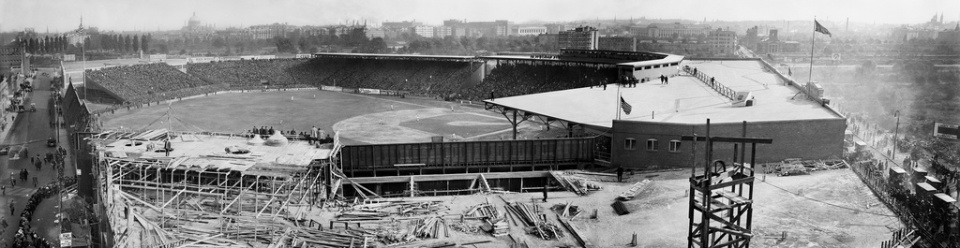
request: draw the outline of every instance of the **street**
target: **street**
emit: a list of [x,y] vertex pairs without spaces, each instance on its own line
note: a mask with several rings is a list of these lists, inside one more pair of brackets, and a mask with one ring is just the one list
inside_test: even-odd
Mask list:
[[[3,132],[6,136],[2,139],[2,144],[7,145],[25,144],[28,154],[20,153],[18,159],[14,159],[13,148],[10,154],[0,156],[0,185],[4,185],[5,189],[0,202],[4,206],[1,212],[7,225],[3,230],[3,248],[13,244],[14,235],[18,232],[19,217],[24,209],[30,196],[38,187],[42,187],[57,180],[57,172],[50,163],[44,163],[39,170],[31,164],[31,157],[44,156],[49,152],[54,154],[55,148],[48,147],[47,140],[58,135],[57,130],[51,126],[51,119],[49,109],[53,107],[49,103],[51,98],[50,83],[54,73],[51,69],[41,69],[33,83],[34,88],[33,92],[23,92],[28,95],[24,101],[29,108],[30,103],[34,103],[37,111],[27,111],[18,114],[9,131]],[[57,208],[38,208],[32,221],[33,230],[43,234],[50,233],[59,234],[58,226],[53,221],[58,211]],[[69,158],[64,168],[67,177],[75,175],[75,169]],[[60,130],[57,140],[61,146],[66,143],[62,142],[67,137],[64,131]],[[23,168],[29,173],[28,180],[20,180],[18,175]],[[44,203],[52,200],[56,205],[57,197],[49,197]],[[13,114],[7,112],[4,116],[9,119]],[[9,204],[13,203],[14,211],[10,212]],[[14,186],[11,181],[12,178],[17,179]],[[36,187],[33,181],[34,176],[37,180]],[[44,235],[48,240],[52,238],[48,235]],[[43,218],[46,221],[36,221]]]

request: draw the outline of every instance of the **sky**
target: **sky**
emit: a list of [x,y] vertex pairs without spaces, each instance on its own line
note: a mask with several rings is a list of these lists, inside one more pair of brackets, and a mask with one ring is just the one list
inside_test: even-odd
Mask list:
[[203,24],[216,24],[217,28],[232,27],[244,27],[257,24],[286,23],[294,25],[324,25],[356,20],[367,20],[367,24],[378,24],[383,21],[417,20],[429,25],[440,25],[445,19],[465,19],[469,21],[490,21],[504,19],[519,23],[531,21],[557,22],[616,18],[620,20],[643,17],[650,19],[673,19],[734,21],[757,20],[800,20],[817,18],[823,20],[840,22],[848,18],[853,22],[892,24],[915,24],[928,21],[934,14],[943,12],[945,22],[960,20],[960,0],[693,0],[404,0],[218,0],[0,0],[0,32],[33,28],[39,32],[61,32],[78,28],[82,14],[84,26],[117,31],[147,31],[180,29],[194,12]]

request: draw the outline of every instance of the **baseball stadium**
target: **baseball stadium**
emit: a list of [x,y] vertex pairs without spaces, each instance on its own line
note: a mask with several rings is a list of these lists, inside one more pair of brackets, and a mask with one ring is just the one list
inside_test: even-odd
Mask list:
[[509,53],[486,56],[460,56],[320,53],[294,58],[257,57],[209,58],[171,62],[104,63],[78,73],[76,64],[62,65],[63,75],[72,75],[63,106],[79,162],[78,191],[96,203],[101,241],[117,247],[568,247],[693,247],[721,242],[736,247],[802,247],[810,246],[874,247],[901,223],[850,170],[830,170],[808,177],[767,177],[766,164],[803,160],[825,167],[841,166],[847,118],[829,105],[819,84],[799,84],[760,59],[689,58],[663,53],[565,49],[558,53]]

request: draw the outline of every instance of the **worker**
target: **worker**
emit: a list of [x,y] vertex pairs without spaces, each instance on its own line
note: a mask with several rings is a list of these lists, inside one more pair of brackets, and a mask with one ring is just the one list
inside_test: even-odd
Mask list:
[[623,173],[624,171],[622,167],[623,166],[618,166],[617,171],[617,176],[618,182],[622,182]]
[[549,186],[545,185],[543,187],[543,202],[547,202],[548,194],[548,187]]

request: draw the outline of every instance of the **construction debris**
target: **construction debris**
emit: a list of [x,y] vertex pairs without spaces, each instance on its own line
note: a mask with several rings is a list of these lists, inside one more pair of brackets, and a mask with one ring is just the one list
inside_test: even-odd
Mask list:
[[623,203],[622,201],[618,200],[611,204],[611,205],[614,209],[615,212],[619,215],[623,215],[631,213],[629,211]]
[[522,202],[508,203],[507,209],[509,213],[517,217],[524,226],[527,226],[527,232],[546,240],[559,238],[564,236],[561,231],[554,225],[545,219],[545,215],[538,214],[538,212]]
[[576,217],[577,216],[582,212],[579,207],[573,205],[569,203],[565,203],[567,204],[558,204],[554,205],[551,209],[552,209],[558,213],[558,216],[571,219]]
[[438,216],[435,216],[424,219],[420,219],[416,221],[416,227],[414,233],[415,237],[426,238],[437,238],[443,235],[443,237],[449,237],[449,231],[444,219]]
[[626,191],[620,194],[617,198],[618,201],[628,201],[633,199],[646,189],[650,185],[651,181],[647,179],[642,180],[644,181],[638,182],[633,185]]
[[567,172],[562,173],[557,171],[551,171],[550,173],[554,178],[562,187],[568,191],[573,192],[581,196],[585,195],[590,191],[595,191],[602,190],[602,186],[594,182],[591,182],[583,178],[573,176],[574,172],[569,172],[569,176]]
[[558,219],[563,226],[570,232],[574,239],[576,239],[579,245],[582,247],[588,248],[595,247],[591,242],[583,238],[583,236],[579,233],[581,233],[575,226],[569,223],[569,222],[558,216]]
[[484,218],[482,217],[491,218],[500,218],[502,215],[498,209],[494,206],[488,203],[484,203],[472,207],[466,212],[464,214],[465,217],[473,217]]

